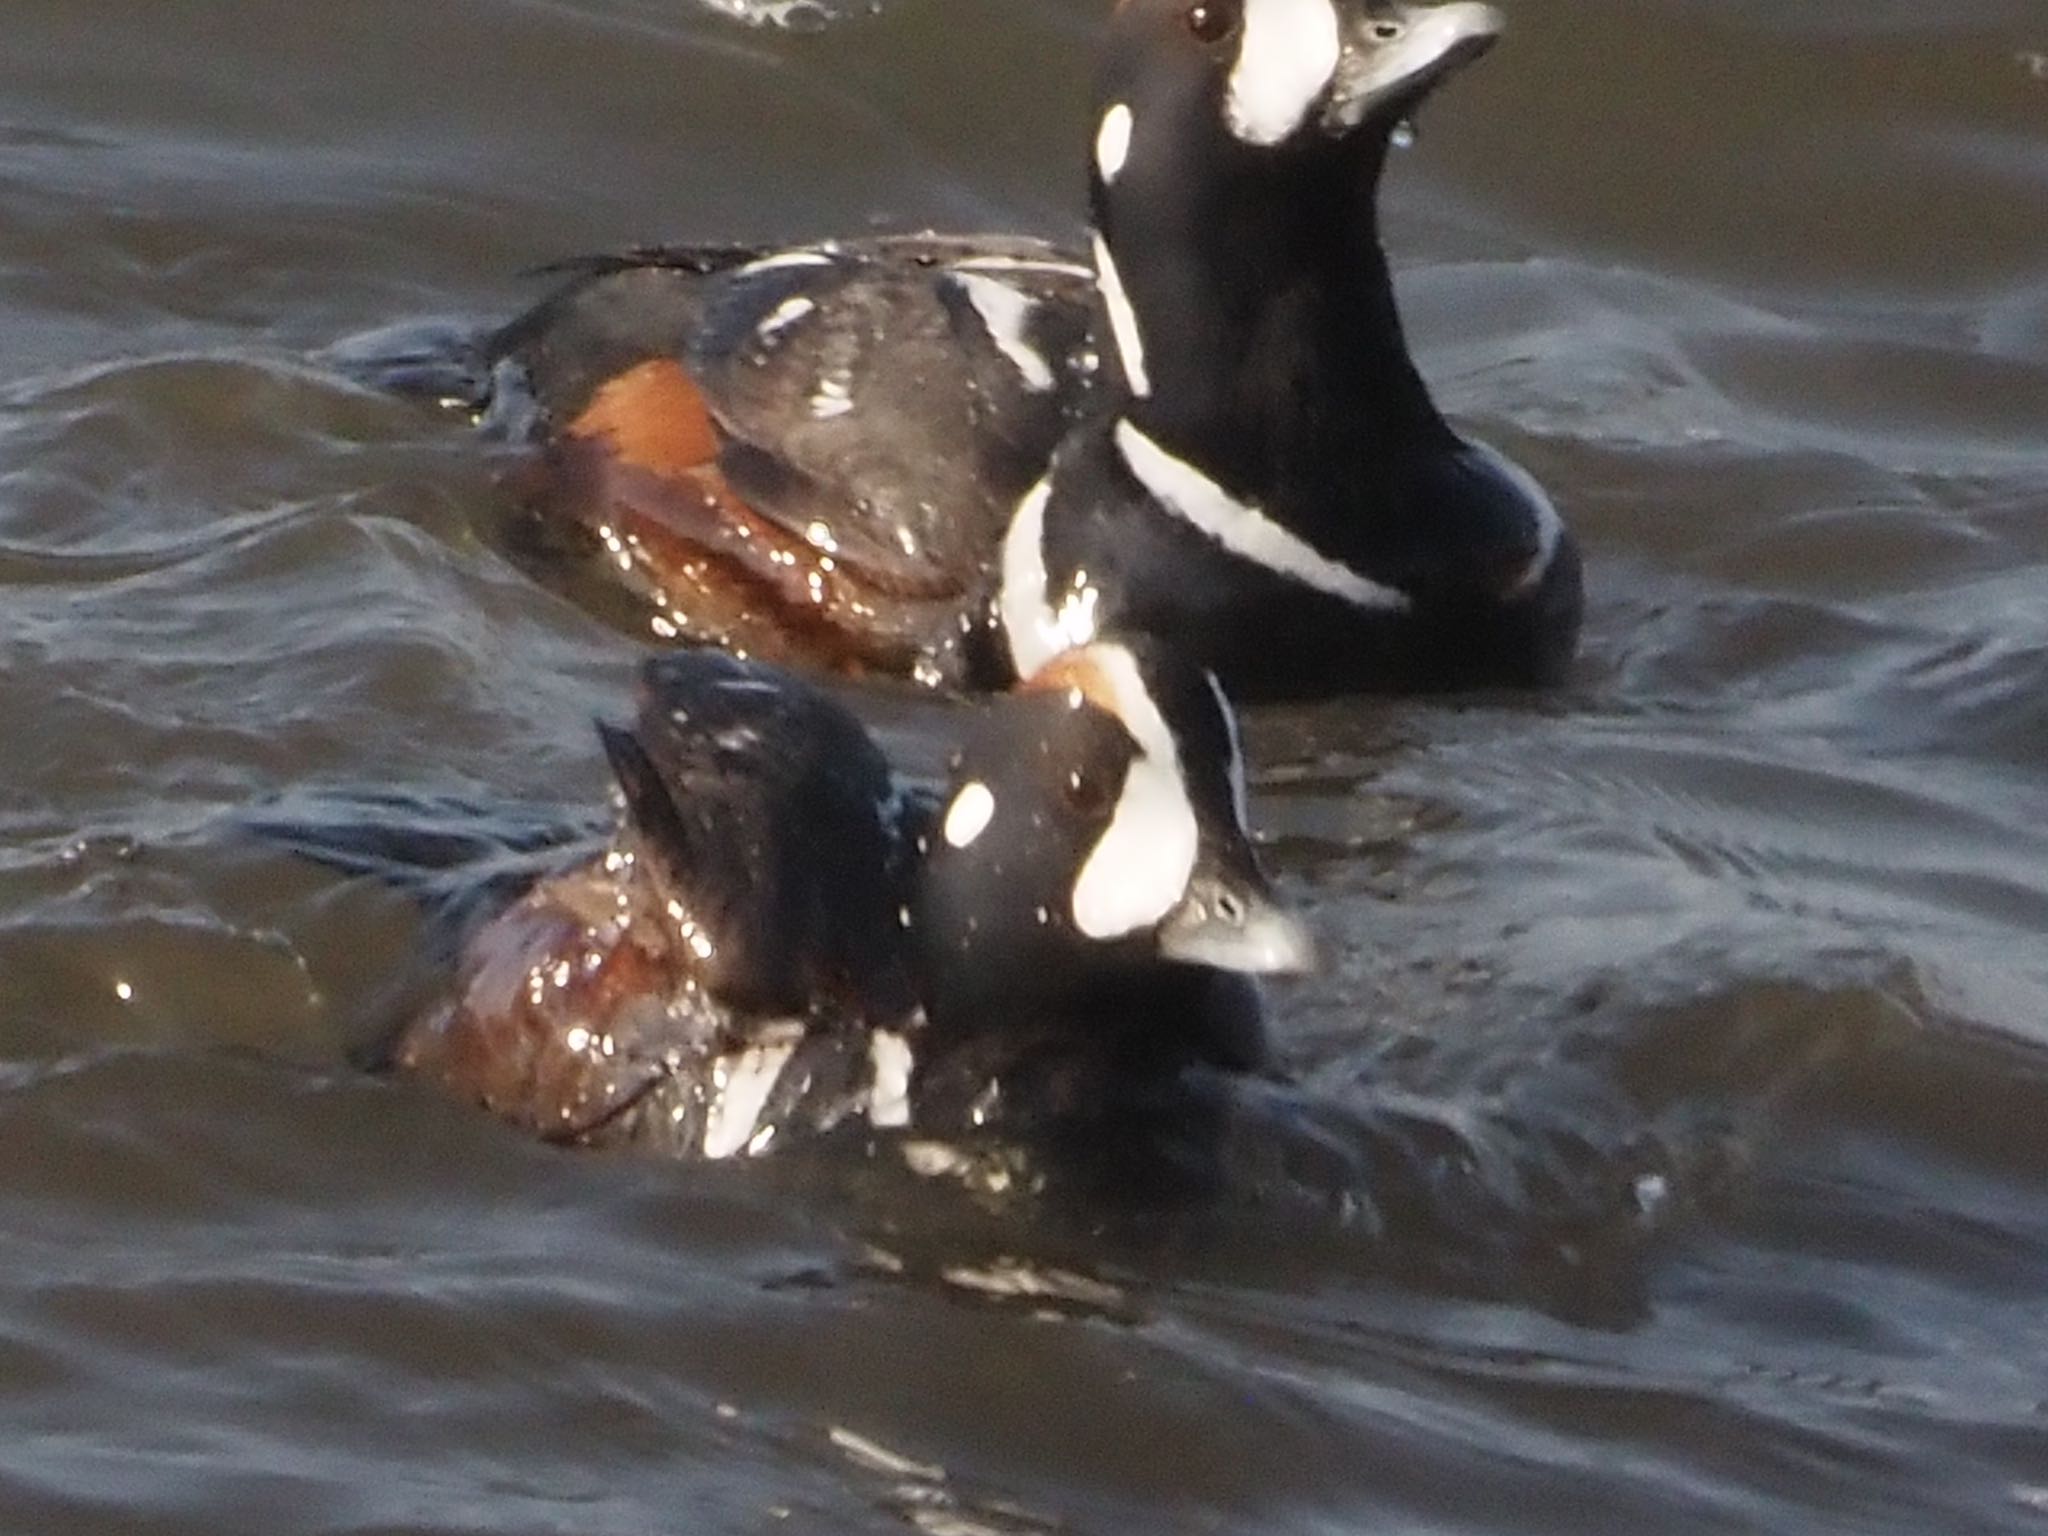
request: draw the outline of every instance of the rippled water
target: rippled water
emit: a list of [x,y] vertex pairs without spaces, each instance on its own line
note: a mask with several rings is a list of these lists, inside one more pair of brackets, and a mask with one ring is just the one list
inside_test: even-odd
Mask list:
[[[1093,0],[807,6],[784,28],[685,0],[468,0],[459,4],[11,0],[0,78],[0,1042],[0,1524],[35,1531],[2044,1531],[2048,1509],[2048,13],[2032,0],[1512,0],[1509,40],[1430,110],[1388,190],[1410,330],[1447,406],[1553,486],[1587,545],[1593,608],[1576,683],[1554,698],[1356,703],[1261,714],[1251,724],[1271,856],[1338,956],[1331,974],[1282,998],[1287,1053],[1331,1114],[1444,1140],[1492,1181],[1457,1257],[1428,1230],[1399,1241],[1279,1199],[1161,1217],[1090,1207],[990,1210],[824,1160],[689,1169],[555,1153],[346,1064],[432,977],[431,933],[403,893],[308,866],[240,830],[257,809],[337,815],[380,792],[467,830],[508,834],[588,812],[605,781],[588,717],[624,699],[634,642],[529,583],[492,548],[493,457],[457,423],[352,385],[345,363],[372,330],[499,317],[534,291],[519,270],[562,253],[644,240],[926,224],[1072,232]],[[906,752],[931,751],[928,705],[871,701]]]

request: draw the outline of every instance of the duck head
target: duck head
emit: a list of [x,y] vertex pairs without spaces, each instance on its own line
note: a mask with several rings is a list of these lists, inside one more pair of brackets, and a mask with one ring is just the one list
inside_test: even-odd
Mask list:
[[1137,1031],[1165,1050],[1216,1055],[1205,1040],[1237,1038],[1222,1054],[1240,1056],[1256,995],[1241,978],[1311,969],[1315,948],[1300,921],[1282,907],[1260,868],[1245,825],[1244,773],[1234,717],[1215,679],[1148,642],[1099,642],[1062,653],[1011,693],[982,708],[964,737],[931,830],[919,886],[916,928],[926,960],[928,1010],[939,1027],[987,1027],[1021,1012]]
[[1098,280],[1114,354],[1136,424],[1237,492],[1258,492],[1279,471],[1303,397],[1357,406],[1349,431],[1401,440],[1445,430],[1407,356],[1377,229],[1376,190],[1392,133],[1451,73],[1489,48],[1504,24],[1497,9],[1474,0],[1425,5],[1386,0],[1125,0],[1114,14],[1096,90],[1090,176]]

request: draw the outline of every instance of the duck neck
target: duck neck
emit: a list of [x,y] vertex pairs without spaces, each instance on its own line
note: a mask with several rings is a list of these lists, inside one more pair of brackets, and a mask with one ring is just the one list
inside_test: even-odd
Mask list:
[[1265,1067],[1269,1060],[1261,992],[1250,978],[1200,967],[1156,963],[1122,972],[1106,971],[1069,986],[1020,991],[1014,971],[1004,984],[983,977],[970,985],[928,987],[926,1007],[931,1040],[942,1049],[970,1049],[980,1055],[998,1055],[1011,1048],[1033,1052],[1078,1050],[1089,1059],[1127,1071],[1168,1071],[1195,1061],[1238,1071]]
[[1226,200],[1206,195],[1201,178],[1160,178],[1141,188],[1094,186],[1098,272],[1125,392],[1120,415],[1167,452],[1198,469],[1230,493],[1312,537],[1354,517],[1361,491],[1382,481],[1409,456],[1458,441],[1440,415],[1408,352],[1380,234],[1376,196],[1384,146],[1361,172],[1355,150],[1300,165],[1290,177],[1240,178]]

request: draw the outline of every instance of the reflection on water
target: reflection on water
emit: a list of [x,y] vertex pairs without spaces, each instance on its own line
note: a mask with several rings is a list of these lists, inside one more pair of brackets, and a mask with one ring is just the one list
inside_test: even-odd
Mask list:
[[751,26],[778,27],[794,30],[820,29],[851,18],[879,13],[882,8],[882,0],[836,0],[757,0],[699,0],[711,11]]
[[[1348,703],[1262,713],[1249,722],[1270,859],[1334,951],[1331,973],[1282,997],[1283,1046],[1308,1092],[1218,1105],[1225,1198],[1178,1204],[1019,1189],[819,1152],[733,1171],[559,1156],[347,1062],[434,979],[436,917],[601,806],[605,776],[588,717],[622,707],[633,643],[509,567],[489,542],[503,456],[451,420],[351,382],[370,333],[472,326],[535,292],[517,273],[554,255],[660,237],[797,234],[930,222],[1073,233],[1092,0],[989,0],[970,25],[940,5],[789,6],[630,0],[328,8],[233,0],[192,30],[142,0],[15,0],[0,76],[0,719],[0,1149],[10,1170],[0,1262],[0,1509],[23,1530],[341,1530],[2039,1530],[2048,1511],[2048,1216],[2048,785],[2048,253],[2039,214],[2048,165],[2048,22],[2021,0],[1914,6],[1690,0],[1514,0],[1507,42],[1437,102],[1390,176],[1390,225],[1411,332],[1447,407],[1542,475],[1586,541],[1592,601],[1583,665],[1555,698]],[[265,816],[406,821],[498,864],[399,884],[338,877],[248,830]],[[899,757],[936,765],[934,705],[889,694],[865,701]]]

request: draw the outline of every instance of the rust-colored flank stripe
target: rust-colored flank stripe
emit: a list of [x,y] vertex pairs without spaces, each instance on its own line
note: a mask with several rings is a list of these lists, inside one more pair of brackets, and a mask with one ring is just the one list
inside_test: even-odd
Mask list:
[[669,358],[645,361],[605,382],[566,430],[569,437],[603,440],[620,460],[664,477],[682,477],[713,462],[720,447],[709,410],[700,390],[681,365]]

